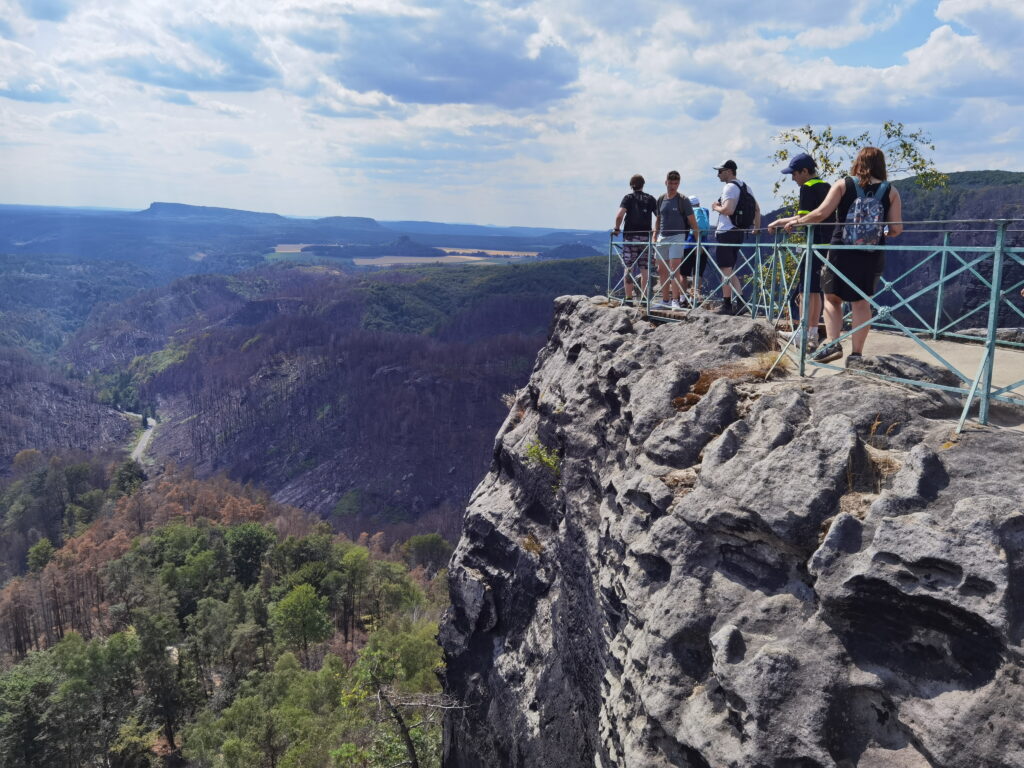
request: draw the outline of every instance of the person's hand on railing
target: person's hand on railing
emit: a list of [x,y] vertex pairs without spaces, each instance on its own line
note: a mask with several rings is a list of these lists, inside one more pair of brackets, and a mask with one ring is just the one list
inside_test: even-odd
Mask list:
[[784,228],[786,232],[792,232],[797,216],[793,216],[791,217],[787,217],[774,220],[768,226],[769,233],[780,228]]

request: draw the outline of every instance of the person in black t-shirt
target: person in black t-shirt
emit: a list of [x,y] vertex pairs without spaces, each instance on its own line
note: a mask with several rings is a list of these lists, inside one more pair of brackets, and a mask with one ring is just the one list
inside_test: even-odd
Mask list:
[[[827,338],[811,358],[817,362],[827,362],[843,356],[843,350],[836,340],[841,333],[843,316],[842,303],[847,300],[851,305],[853,327],[865,325],[852,335],[852,352],[848,361],[861,357],[870,326],[871,306],[861,294],[871,296],[875,291],[884,253],[870,248],[848,249],[830,250],[827,258],[828,266],[822,274],[822,289],[825,294],[825,319]],[[864,147],[857,155],[851,167],[849,176],[834,183],[822,204],[810,213],[794,217],[785,225],[787,231],[798,225],[822,222],[835,212],[839,223],[833,228],[831,244],[842,245],[847,214],[857,196],[857,184],[867,196],[878,192],[887,178],[884,153],[876,147]],[[903,232],[901,197],[895,186],[889,186],[882,199],[887,237],[896,237]],[[836,270],[855,286],[855,290],[832,270]],[[879,244],[884,245],[884,235]]]
[[[793,181],[799,185],[799,196],[797,216],[805,215],[818,208],[824,201],[831,187],[818,176],[816,163],[812,157],[805,153],[799,153],[792,158],[786,168],[782,170],[782,174],[791,174]],[[821,260],[822,250],[815,246],[813,250],[810,278],[809,316],[807,345],[812,350],[817,347],[818,335],[818,327],[822,312],[821,271],[823,265]],[[829,244],[832,234],[832,227],[825,223],[813,227],[813,246]],[[808,288],[804,283],[804,272],[802,264],[797,279],[796,297],[799,307],[803,306],[803,291]],[[783,217],[772,222],[769,226],[769,231],[784,227],[797,217]],[[835,222],[834,212],[826,221]]]
[[[632,192],[623,197],[615,219],[613,235],[623,234],[623,261],[625,265],[624,284],[625,299],[628,303],[633,298],[634,278],[631,274],[640,273],[642,294],[646,297],[648,281],[648,248],[651,236],[652,217],[656,212],[656,199],[643,191],[645,180],[641,174],[634,174],[629,181]],[[625,219],[625,230],[621,229]]]

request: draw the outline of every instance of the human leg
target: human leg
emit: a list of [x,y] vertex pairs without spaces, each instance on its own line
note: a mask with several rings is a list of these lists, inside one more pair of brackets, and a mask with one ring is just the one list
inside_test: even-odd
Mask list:
[[[866,300],[851,302],[852,316],[852,323],[854,328],[867,323],[871,320],[872,314],[870,303]],[[871,326],[868,324],[852,333],[852,346],[854,354],[861,354]]]
[[824,316],[826,328],[826,337],[828,341],[836,340],[841,333],[843,315],[842,310],[842,298],[838,295],[829,293],[825,295]]

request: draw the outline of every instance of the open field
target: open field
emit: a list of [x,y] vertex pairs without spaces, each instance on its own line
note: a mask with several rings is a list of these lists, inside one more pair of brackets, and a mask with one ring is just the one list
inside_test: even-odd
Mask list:
[[444,251],[449,254],[473,254],[482,253],[491,256],[514,257],[536,257],[539,253],[535,251],[520,251],[500,250],[484,249],[456,248],[440,247],[439,249]]
[[438,264],[483,263],[490,263],[488,259],[483,257],[451,254],[446,256],[436,258],[408,256],[388,256],[372,258],[356,258],[352,261],[359,266],[380,266]]

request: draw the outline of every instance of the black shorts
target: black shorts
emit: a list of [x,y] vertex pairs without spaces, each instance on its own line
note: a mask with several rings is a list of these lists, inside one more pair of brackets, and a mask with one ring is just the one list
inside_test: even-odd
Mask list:
[[827,267],[822,271],[821,288],[824,293],[838,295],[842,300],[850,302],[864,300],[864,296],[859,293],[832,270],[838,270],[864,294],[870,298],[875,292],[884,267],[884,253],[879,251],[855,250],[830,250],[827,259],[831,268]]
[[[698,248],[693,244],[687,242],[687,249],[681,262],[680,271],[681,275],[688,278],[693,277],[697,264],[697,260]],[[702,272],[707,266],[710,256],[708,251],[705,247],[701,246],[700,251],[700,268]]]
[[[820,293],[822,290],[822,274],[823,262],[822,257],[818,254],[827,254],[827,247],[824,245],[815,245],[812,259],[810,283],[810,293]],[[804,290],[804,266],[801,261],[800,272],[796,277],[794,293],[802,293]]]
[[734,229],[718,233],[716,237],[715,261],[720,269],[735,268],[740,252],[740,246],[743,242],[745,234],[743,230]]

